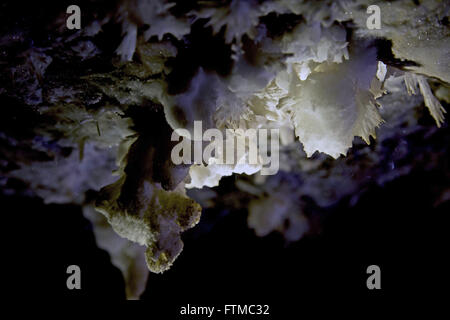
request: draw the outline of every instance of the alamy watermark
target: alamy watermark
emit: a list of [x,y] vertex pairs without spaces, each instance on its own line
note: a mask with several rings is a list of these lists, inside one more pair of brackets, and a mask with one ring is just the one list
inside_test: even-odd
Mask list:
[[67,7],[66,12],[68,14],[72,14],[67,18],[66,23],[66,25],[69,30],[76,29],[78,30],[81,29],[81,10],[79,6],[75,5],[71,5]]
[[366,272],[371,275],[367,278],[366,285],[369,290],[380,289],[381,289],[381,271],[379,266],[377,265],[370,265],[369,267],[368,265]]
[[66,285],[69,290],[77,289],[81,289],[81,270],[79,266],[77,265],[71,265],[67,267],[66,273],[69,274],[68,279],[67,277]]
[[279,129],[264,129],[260,128],[256,129],[225,129],[225,138],[222,130],[214,128],[208,129],[203,132],[202,127],[202,121],[194,121],[194,131],[192,136],[190,131],[180,128],[173,131],[171,141],[181,141],[173,147],[171,154],[171,159],[174,164],[206,164],[229,165],[261,165],[261,175],[273,175],[277,173],[279,169]]
[[366,13],[371,15],[367,18],[366,23],[366,25],[369,30],[377,29],[377,30],[381,29],[381,10],[379,6],[377,5],[369,5],[367,9]]

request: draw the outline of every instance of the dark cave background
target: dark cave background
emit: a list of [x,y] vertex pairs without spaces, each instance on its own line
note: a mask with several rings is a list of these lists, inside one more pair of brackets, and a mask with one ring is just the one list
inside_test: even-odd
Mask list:
[[[344,204],[329,209],[323,217],[321,234],[306,237],[295,243],[287,245],[281,235],[275,233],[263,238],[256,237],[246,224],[246,212],[224,212],[219,208],[204,212],[199,225],[184,234],[185,249],[171,269],[163,274],[150,274],[145,292],[141,297],[148,309],[159,309],[167,315],[176,315],[181,305],[192,304],[204,305],[243,304],[269,304],[273,315],[296,310],[310,300],[331,298],[379,304],[393,299],[437,294],[446,288],[445,281],[448,265],[446,261],[448,238],[448,202],[436,207],[432,203],[434,186],[445,183],[439,169],[426,173],[417,168],[413,173],[389,183],[383,188],[374,186],[367,191],[354,208]],[[30,230],[16,230],[16,237],[13,241],[17,259],[9,260],[9,265],[17,275],[11,279],[18,291],[16,297],[30,299],[91,298],[99,300],[125,299],[124,282],[120,271],[111,264],[108,254],[96,246],[90,222],[84,218],[79,207],[64,205],[45,205],[38,199],[2,196],[3,216],[17,218],[23,213]],[[66,269],[69,264],[78,264],[82,271],[82,290],[68,290],[65,285],[67,276]],[[373,263],[381,267],[381,290],[368,290],[366,286],[366,268]],[[3,224],[11,227],[20,225],[23,218]],[[21,235],[33,235],[30,241]],[[220,188],[226,188],[229,177]]]

